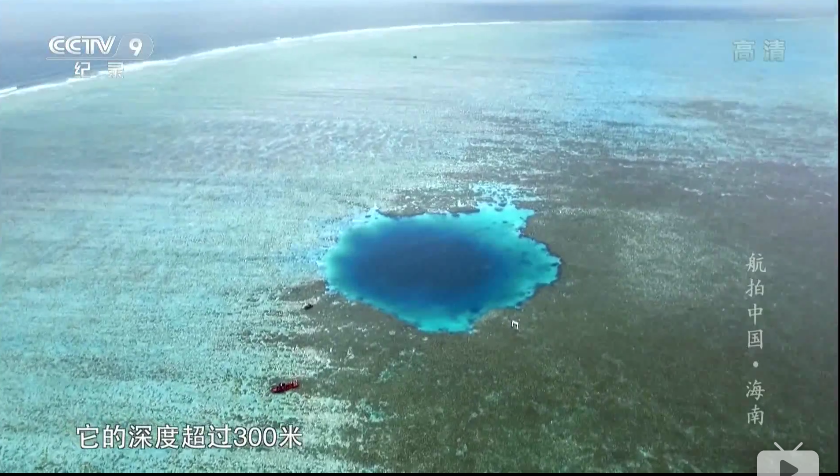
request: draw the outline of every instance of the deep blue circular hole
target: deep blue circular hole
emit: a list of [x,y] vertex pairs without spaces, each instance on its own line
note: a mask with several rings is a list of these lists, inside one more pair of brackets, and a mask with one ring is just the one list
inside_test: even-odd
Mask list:
[[549,284],[558,278],[560,273],[560,259],[550,254],[544,245],[521,235],[520,231],[531,212],[508,205],[480,207],[478,212],[462,214],[430,214],[400,218],[378,217],[346,231],[325,258],[325,273],[328,286],[351,300],[364,302],[427,332],[466,332],[486,312],[495,308],[515,307],[530,298],[538,286]]

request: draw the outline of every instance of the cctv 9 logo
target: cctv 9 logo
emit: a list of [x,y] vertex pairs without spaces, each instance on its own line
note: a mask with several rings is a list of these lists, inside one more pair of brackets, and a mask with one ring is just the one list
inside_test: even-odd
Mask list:
[[122,36],[114,53],[112,53],[116,37],[112,36],[107,37],[97,36],[58,36],[51,38],[48,45],[52,56],[48,59],[84,59],[93,60],[98,59],[116,61],[141,61],[150,59],[154,49],[154,43],[148,35],[142,34],[136,34]]

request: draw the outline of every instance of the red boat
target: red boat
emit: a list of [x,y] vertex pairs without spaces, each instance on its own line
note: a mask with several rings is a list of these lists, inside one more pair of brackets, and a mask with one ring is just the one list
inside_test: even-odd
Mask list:
[[298,380],[292,380],[294,381],[281,383],[272,387],[271,389],[271,393],[276,394],[284,393],[291,390],[298,388],[299,384]]

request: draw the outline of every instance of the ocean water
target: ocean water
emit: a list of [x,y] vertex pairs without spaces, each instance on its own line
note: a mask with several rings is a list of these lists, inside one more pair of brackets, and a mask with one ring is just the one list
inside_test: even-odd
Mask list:
[[374,211],[342,235],[335,247],[326,254],[324,276],[329,289],[382,310],[425,332],[468,332],[473,330],[473,324],[490,310],[520,305],[533,295],[537,287],[550,284],[558,278],[560,261],[542,245],[521,235],[531,211],[518,209],[510,203],[481,203],[474,213],[434,214],[395,218],[386,217]]
[[[48,55],[47,40],[58,34],[68,35],[68,31],[81,31],[95,35],[120,35],[138,32],[148,35],[155,41],[154,59],[165,60],[232,46],[267,42],[279,37],[287,38],[368,28],[467,22],[566,20],[718,20],[792,18],[837,14],[836,5],[800,5],[796,11],[775,11],[771,8],[750,8],[743,5],[698,7],[622,6],[594,3],[570,3],[440,2],[419,4],[404,2],[396,9],[389,4],[321,1],[300,3],[292,2],[258,2],[249,8],[213,0],[204,1],[198,9],[189,1],[159,2],[120,2],[113,4],[97,2],[82,5],[53,3],[48,0],[31,0],[24,2],[6,1],[0,19],[0,52],[4,65],[0,73],[0,90],[12,87],[22,88],[66,80],[73,76],[72,63],[43,60]],[[94,64],[94,69],[106,69],[106,63]],[[42,14],[48,8],[50,15]]]
[[[640,206],[654,185],[674,182],[694,199],[746,192],[724,187],[737,168],[797,166],[831,178],[837,166],[837,68],[836,19],[792,22],[550,22],[379,29],[275,41],[138,65],[117,81],[106,77],[15,90],[0,98],[0,222],[3,229],[0,280],[0,470],[215,470],[296,471],[382,469],[441,464],[469,469],[606,470],[633,469],[741,471],[755,463],[754,444],[721,454],[720,437],[736,446],[756,435],[748,425],[676,427],[676,422],[705,418],[743,420],[742,412],[699,390],[674,394],[646,390],[676,365],[691,356],[668,359],[667,341],[683,343],[681,331],[660,340],[654,357],[640,336],[673,330],[675,319],[617,337],[611,332],[638,321],[609,275],[587,288],[586,276],[622,264],[621,284],[638,283],[647,310],[671,305],[680,278],[651,271],[676,260],[629,253],[658,246],[692,260],[679,268],[704,270],[715,254],[685,252],[719,248],[724,240],[685,225],[737,213],[738,205],[715,208],[679,222]],[[283,291],[325,279],[319,266],[359,214],[371,209],[440,211],[481,203],[471,191],[478,180],[539,188],[525,203],[542,204],[527,225],[543,227],[568,215],[575,219],[551,241],[567,248],[579,241],[597,246],[589,266],[560,247],[567,283],[539,305],[546,313],[524,328],[545,329],[519,348],[497,343],[483,361],[450,358],[432,374],[470,397],[450,422],[461,422],[446,445],[405,446],[380,455],[370,448],[406,440],[420,427],[410,417],[446,418],[452,407],[434,404],[431,417],[409,404],[377,407],[396,426],[379,432],[369,394],[360,404],[329,376],[339,372],[365,373],[362,351],[381,324],[340,303],[315,307],[322,314],[300,315],[301,303],[284,297]],[[76,427],[120,424],[272,426],[291,422],[303,427],[305,451],[156,449],[80,450]],[[800,438],[795,419],[813,423],[812,445],[822,449],[827,470],[837,470],[836,431],[819,425],[837,409],[809,388],[836,378],[836,367],[802,350],[786,354],[809,381],[799,383],[812,400],[806,409],[789,406],[772,434],[761,435],[769,448],[774,437]],[[580,227],[628,182],[609,165],[650,169],[621,207],[623,220],[642,217],[617,231],[581,235]],[[411,340],[386,365],[406,365],[348,387],[402,396],[381,375],[422,375],[421,337]],[[786,40],[785,62],[733,62],[732,41]],[[502,376],[528,375],[526,384],[471,390],[461,385],[473,376],[484,383],[497,377],[481,364],[516,365],[531,351],[534,365]],[[808,312],[802,327],[822,332],[792,335],[789,346],[836,333],[836,318]],[[270,382],[290,376],[300,377],[305,391],[274,399],[266,390]],[[629,342],[646,361],[616,360],[608,354]],[[744,381],[729,378],[697,388],[725,388],[740,397]],[[573,295],[591,295],[586,312],[556,304]],[[760,196],[788,193],[782,178],[761,184]],[[632,412],[647,425],[631,438],[621,436]],[[596,355],[574,354],[575,341],[607,350]],[[489,413],[535,424],[524,427],[484,419]],[[684,305],[718,304],[711,294],[701,293]],[[810,270],[794,276],[831,281],[828,272]],[[549,397],[539,392],[560,378],[566,385]],[[474,420],[476,438],[453,441]],[[541,357],[564,338],[561,358]],[[605,436],[603,417],[624,422]],[[744,352],[708,344],[714,356]],[[637,393],[619,397],[607,387],[618,384]],[[501,427],[510,445],[492,446]],[[688,239],[708,239],[703,246],[687,247]],[[790,256],[811,258],[805,245]],[[819,353],[836,356],[836,341]],[[830,193],[816,186],[804,198]],[[700,455],[684,448],[718,448]],[[282,337],[310,344],[277,344]],[[458,398],[436,396],[454,406]],[[555,321],[565,330],[548,331]]]

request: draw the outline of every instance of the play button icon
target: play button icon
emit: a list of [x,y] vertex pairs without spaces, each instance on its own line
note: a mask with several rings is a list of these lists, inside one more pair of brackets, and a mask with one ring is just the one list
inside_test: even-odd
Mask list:
[[792,476],[798,473],[799,469],[795,466],[791,464],[786,461],[782,460],[780,463],[780,468],[779,472],[780,476]]
[[800,451],[801,443],[794,450],[786,451],[776,444],[780,451],[763,451],[758,454],[757,459],[757,474],[769,476],[791,476],[795,475],[802,476],[819,475],[819,457],[815,451]]

